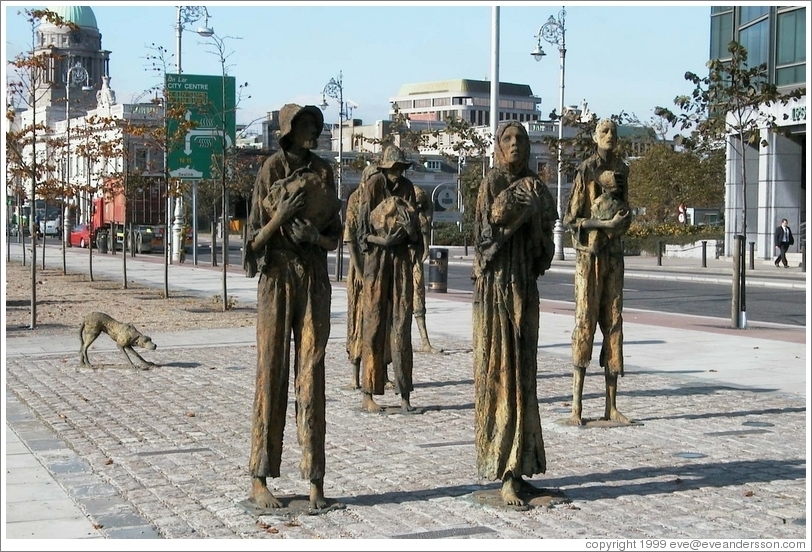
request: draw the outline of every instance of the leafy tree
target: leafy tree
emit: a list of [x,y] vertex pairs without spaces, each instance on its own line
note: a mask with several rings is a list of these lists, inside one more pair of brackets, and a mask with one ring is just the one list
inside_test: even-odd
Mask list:
[[[158,125],[145,125],[138,130],[138,135],[151,148],[161,152],[162,171],[168,198],[179,198],[187,191],[188,184],[181,179],[170,177],[168,164],[169,152],[183,147],[186,134],[194,128],[194,123],[185,118],[186,105],[171,102],[169,91],[166,86],[166,76],[171,55],[165,47],[152,43],[148,48],[152,53],[145,56],[149,63],[147,70],[156,73],[160,79],[160,84],[152,87],[157,93],[152,103],[162,108]],[[168,223],[164,233],[164,297],[169,298],[168,268],[170,261],[169,239],[172,225]],[[172,213],[168,212],[166,217],[171,217]],[[157,167],[151,167],[154,172]],[[174,129],[171,133],[169,127]]]
[[[219,150],[215,150],[212,157],[212,172],[219,179],[222,208],[221,215],[223,228],[222,299],[222,308],[224,312],[228,310],[230,305],[227,293],[227,260],[229,236],[229,191],[231,187],[231,179],[235,172],[235,151],[237,146],[233,143],[229,144],[229,129],[233,127],[236,119],[236,109],[242,98],[242,92],[247,88],[248,83],[241,84],[235,102],[234,109],[227,109],[227,82],[229,65],[227,61],[234,52],[226,52],[226,40],[241,38],[228,36],[221,37],[214,33],[210,37],[213,49],[208,51],[217,57],[220,65],[222,80],[222,95],[221,99],[222,111],[210,108],[216,127],[220,130],[218,134]],[[212,246],[212,258],[214,261],[214,240]]]
[[712,60],[707,63],[708,76],[702,77],[687,71],[684,78],[695,86],[690,95],[678,95],[673,102],[682,112],[677,114],[666,108],[656,107],[655,114],[664,118],[673,126],[692,131],[689,136],[680,136],[679,141],[689,147],[697,147],[715,142],[728,143],[738,155],[742,180],[741,193],[741,219],[736,221],[735,231],[747,235],[747,184],[745,166],[745,159],[748,146],[759,145],[766,146],[767,142],[760,131],[765,130],[781,132],[775,116],[765,111],[773,104],[784,105],[805,95],[807,89],[799,88],[787,93],[779,93],[775,84],[769,82],[766,63],[750,67],[747,62],[747,50],[734,40],[728,44],[729,60]]
[[[46,9],[25,9],[17,13],[24,16],[31,30],[30,51],[16,55],[9,63],[13,74],[7,81],[6,116],[8,124],[6,133],[7,183],[9,178],[19,181],[30,180],[30,189],[27,194],[31,207],[31,215],[28,222],[32,242],[35,235],[35,204],[42,181],[52,178],[56,173],[46,136],[50,133],[43,122],[37,122],[37,104],[57,84],[48,80],[49,68],[53,66],[60,67],[61,56],[50,53],[35,54],[37,29],[43,22],[76,29],[76,24],[65,20],[53,11]],[[32,247],[30,329],[36,329],[37,309],[36,247]],[[17,108],[27,107],[32,113],[31,124],[23,124],[17,113]]]
[[[121,138],[116,136],[115,131],[117,124],[114,118],[95,116],[85,117],[84,124],[72,131],[76,139],[77,143],[74,150],[77,157],[83,159],[84,171],[84,182],[77,181],[69,182],[67,186],[68,193],[72,196],[84,195],[92,199],[98,192],[102,192],[107,197],[113,197],[114,192],[122,185],[115,180],[121,176],[112,166],[113,161],[123,155],[123,149],[121,145]],[[94,226],[93,203],[89,207],[89,222],[91,238],[97,235]],[[93,248],[88,246],[88,255],[89,277],[93,282]]]
[[[681,130],[691,129],[689,137],[681,136],[681,141],[689,147],[718,142],[726,143],[738,156],[740,163],[741,185],[741,217],[733,222],[734,233],[747,237],[747,195],[746,156],[750,146],[769,145],[761,131],[781,132],[775,116],[767,111],[772,104],[784,105],[805,95],[807,89],[799,88],[787,93],[779,93],[776,85],[770,82],[766,64],[751,66],[747,63],[747,50],[734,40],[728,44],[729,60],[714,59],[707,63],[708,76],[702,77],[687,71],[684,78],[695,86],[690,95],[677,96],[674,102],[681,112],[677,114],[666,108],[656,107],[655,114],[664,118]],[[731,316],[733,327],[740,327],[740,313],[745,311],[745,264],[741,258],[734,266],[738,266],[738,273],[733,274]]]
[[637,223],[662,223],[675,221],[678,207],[680,203],[696,207],[718,207],[724,204],[725,155],[723,150],[715,149],[704,155],[694,150],[687,149],[676,152],[669,143],[657,143],[649,147],[642,156],[630,160],[629,193],[629,203],[637,208],[644,208],[645,212],[634,216]]

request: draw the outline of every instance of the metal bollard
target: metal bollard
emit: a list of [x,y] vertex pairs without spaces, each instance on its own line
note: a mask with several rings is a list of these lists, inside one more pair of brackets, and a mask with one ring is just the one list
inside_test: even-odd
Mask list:
[[751,241],[749,243],[749,266],[750,270],[754,270],[755,266],[754,259],[754,248],[755,242]]
[[658,241],[657,264],[657,266],[662,266],[663,243],[662,241]]
[[703,268],[707,268],[707,257],[706,253],[707,247],[707,241],[702,241],[702,253],[701,257],[702,261],[701,267]]

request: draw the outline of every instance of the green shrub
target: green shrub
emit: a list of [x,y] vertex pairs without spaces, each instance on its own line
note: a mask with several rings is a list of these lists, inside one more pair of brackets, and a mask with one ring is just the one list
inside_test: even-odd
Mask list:
[[627,254],[638,254],[643,251],[653,254],[657,253],[658,241],[664,245],[684,245],[705,240],[721,240],[725,237],[723,228],[718,226],[699,226],[669,223],[645,224],[632,223],[631,227],[624,238],[624,247]]

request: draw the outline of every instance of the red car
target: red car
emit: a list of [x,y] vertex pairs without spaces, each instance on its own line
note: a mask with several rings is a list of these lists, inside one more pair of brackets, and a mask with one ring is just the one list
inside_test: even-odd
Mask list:
[[80,224],[74,226],[70,233],[69,238],[70,245],[85,248],[89,246],[95,247],[95,237],[91,239],[90,225],[86,224]]

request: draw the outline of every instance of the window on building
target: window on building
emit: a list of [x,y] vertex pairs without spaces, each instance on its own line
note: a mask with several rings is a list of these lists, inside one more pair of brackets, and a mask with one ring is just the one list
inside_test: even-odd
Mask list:
[[710,52],[710,59],[726,59],[730,56],[727,49],[729,44],[733,39],[733,10],[723,13],[711,17],[711,30],[710,37],[711,41]]
[[514,107],[517,109],[527,110],[531,111],[535,109],[535,102],[529,101],[518,101],[518,100],[514,102]]
[[433,99],[430,98],[426,99],[422,99],[414,100],[414,108],[420,108],[431,107],[432,105],[432,100]]
[[762,16],[767,15],[769,11],[769,7],[765,6],[750,6],[746,5],[740,7],[739,16],[739,24],[742,25],[755,20]]
[[139,172],[143,172],[148,170],[149,156],[149,152],[147,148],[140,147],[136,147],[134,151],[133,162],[133,167],[134,171]]
[[514,101],[512,100],[506,100],[500,99],[498,102],[498,107],[511,109],[514,108]]
[[775,84],[779,86],[806,82],[806,67],[805,46],[806,40],[805,17],[805,8],[795,10],[778,14],[777,21],[776,67]]
[[472,125],[475,124],[476,124],[476,117],[477,115],[476,111],[472,110],[470,111],[469,112],[469,121]]
[[447,106],[451,104],[450,98],[448,97],[439,97],[433,99],[433,105],[436,106]]
[[489,106],[490,104],[490,98],[488,97],[474,97],[473,100],[473,105],[482,106]]
[[711,14],[714,14],[728,11],[732,12],[733,8],[733,6],[712,6],[711,9]]
[[748,55],[747,62],[747,66],[751,68],[767,63],[769,51],[769,21],[765,19],[739,31],[739,42],[747,51]]

